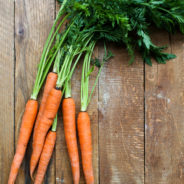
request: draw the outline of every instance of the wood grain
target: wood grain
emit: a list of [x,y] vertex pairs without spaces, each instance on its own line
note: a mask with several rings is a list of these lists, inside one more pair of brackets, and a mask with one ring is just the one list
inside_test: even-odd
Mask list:
[[[175,53],[178,57],[174,61],[170,61],[165,65],[159,65],[154,62],[153,67],[146,66],[145,75],[146,73],[145,94],[146,112],[145,131],[146,135],[145,158],[146,162],[145,183],[148,184],[152,183],[157,184],[174,184],[172,183],[180,184],[184,183],[183,169],[184,165],[184,154],[183,156],[184,144],[183,134],[184,128],[183,122],[184,116],[184,97],[183,99],[184,90],[183,86],[184,80],[184,67],[183,60],[184,54],[183,50],[184,48],[183,44],[184,40],[184,37],[178,34],[172,38],[172,43],[166,52],[171,52]],[[153,34],[153,38],[156,43],[162,45],[170,45],[169,35],[164,32],[158,32],[158,31]]]
[[128,63],[129,58],[125,49],[119,47],[111,46],[110,49],[116,55],[104,68],[100,78],[99,87],[99,145],[100,183],[104,184],[107,183],[118,184],[122,183],[131,184],[143,184],[144,180],[144,102],[144,71],[142,59],[137,56],[133,65],[129,66]]
[[[44,44],[49,32],[52,25],[55,13],[55,0],[15,0],[15,38],[16,60],[15,93],[15,123],[16,143],[19,132],[22,115],[24,111],[25,104],[31,95],[36,75],[37,70],[37,66],[39,62]],[[17,179],[17,183],[20,184],[26,183],[27,184],[31,182],[29,175],[29,164],[31,149],[31,142],[28,146],[28,150],[21,168]],[[46,179],[47,183],[51,183],[55,181],[55,176],[54,171],[55,170],[51,169],[52,172],[48,175],[50,177]],[[50,168],[55,167],[52,163]]]
[[0,87],[1,91],[0,96],[0,119],[1,119],[0,138],[0,183],[4,184],[8,182],[8,178],[12,159],[14,154],[14,2],[11,0],[4,1],[0,0]]

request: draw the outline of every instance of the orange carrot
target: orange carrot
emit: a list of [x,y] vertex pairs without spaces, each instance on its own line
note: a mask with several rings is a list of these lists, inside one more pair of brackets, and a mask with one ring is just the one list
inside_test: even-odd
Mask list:
[[37,113],[38,107],[38,102],[35,100],[28,100],[22,120],[19,137],[18,140],[16,151],[11,167],[8,183],[9,184],[14,184],[15,181],[21,164],[25,154],[28,142],[30,138],[32,130]]
[[42,183],[44,179],[45,174],[50,160],[53,152],[56,140],[56,132],[54,131],[49,131],[49,133],[47,134],[43,149],[43,150],[40,157],[38,168],[36,175],[35,181],[34,184],[42,184]]
[[79,159],[77,143],[76,133],[75,114],[75,103],[73,99],[74,98],[65,98],[63,101],[62,106],[63,116],[64,130],[65,134],[65,138],[68,150],[70,161],[72,169],[73,179],[74,184],[78,184],[80,179],[80,174]]
[[90,120],[89,116],[87,112],[80,112],[78,115],[77,123],[78,129],[78,133],[80,146],[82,158],[82,164],[85,177],[86,183],[89,184],[94,184],[93,166],[92,165],[92,141],[90,125]]
[[59,107],[62,95],[62,94],[61,90],[58,90],[53,88],[50,92],[48,98],[47,98],[45,106],[42,117],[39,122],[35,136],[34,143],[34,148],[35,148],[32,153],[30,163],[30,175],[32,179],[33,177],[33,173],[36,167],[39,160],[44,143],[46,135],[48,131],[51,126],[56,115]]
[[35,133],[37,129],[39,122],[43,113],[47,97],[48,97],[49,93],[53,87],[54,88],[56,86],[57,76],[57,74],[53,72],[50,72],[47,77],[46,82],[44,88],[42,99],[40,105],[39,110],[36,121],[34,128],[33,139],[33,148],[34,146],[34,141]]

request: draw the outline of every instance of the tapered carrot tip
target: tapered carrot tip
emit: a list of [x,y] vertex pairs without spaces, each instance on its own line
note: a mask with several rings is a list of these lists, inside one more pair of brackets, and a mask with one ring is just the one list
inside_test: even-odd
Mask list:
[[34,181],[33,174],[31,170],[30,172],[30,177],[32,181]]
[[32,181],[34,181],[33,172],[31,172],[30,175]]
[[73,183],[74,181],[74,184],[79,184],[80,177],[79,176],[78,178],[74,179]]
[[[30,167],[30,176],[32,181],[34,181],[33,173],[35,169],[35,165],[34,167],[33,163]],[[30,162],[32,163],[32,161]]]

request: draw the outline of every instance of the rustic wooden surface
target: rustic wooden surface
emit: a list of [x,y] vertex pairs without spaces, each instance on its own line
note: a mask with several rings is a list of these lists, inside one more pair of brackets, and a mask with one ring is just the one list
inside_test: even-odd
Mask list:
[[184,53],[184,36],[179,34],[170,37],[169,35],[162,32],[156,32],[153,34],[153,38],[157,44],[165,45],[169,45],[168,52],[172,52],[176,54],[178,58],[173,61],[167,63],[167,65],[155,65],[151,67],[146,66],[145,75],[145,157],[146,161],[145,172],[145,183],[148,184],[152,183],[159,184],[173,183],[180,184],[184,183],[184,154],[183,156],[184,148],[184,139],[183,135],[184,131],[184,126],[183,122],[184,118],[183,111],[184,113],[184,89],[183,85],[184,81],[184,65],[183,61]]
[[127,53],[124,49],[113,46],[109,47],[116,56],[116,57],[104,67],[99,83],[99,142],[100,174],[100,183],[111,183],[115,184],[124,183],[132,184],[135,183],[140,184],[144,182],[144,77],[144,66],[139,57],[136,57],[135,64],[130,67],[128,64],[128,57]]
[[0,85],[1,89],[0,98],[0,117],[1,121],[0,136],[0,173],[0,183],[7,183],[8,175],[9,169],[10,171],[11,162],[14,152],[14,95],[14,91],[15,93],[14,86],[14,44],[14,2],[10,0],[8,1],[4,1],[0,0]]
[[[174,52],[178,57],[174,60],[169,62],[165,65],[159,65],[154,62],[152,67],[144,65],[139,55],[137,54],[134,65],[128,66],[128,56],[125,49],[112,45],[108,46],[116,56],[104,67],[98,84],[96,88],[90,105],[88,111],[91,118],[93,138],[93,161],[95,177],[95,184],[180,184],[184,183],[184,80],[184,36],[178,34],[171,36],[163,32],[153,31],[153,36],[154,42],[161,45],[165,44],[169,45],[168,52]],[[57,11],[57,5],[54,0],[6,0],[8,1],[0,0],[0,83],[1,87],[0,104],[0,116],[1,120],[0,135],[0,184],[6,184],[7,182],[11,163],[14,154],[22,116],[25,104],[31,93],[35,78],[37,65],[39,61],[43,46]],[[72,184],[71,168],[68,157],[64,136],[61,109],[59,112],[59,121],[57,133],[57,141],[55,150],[45,178],[45,183],[52,184]],[[16,182],[17,184],[32,183],[29,176],[29,161],[31,150],[31,141]],[[79,112],[80,108],[80,89],[81,63],[75,72],[72,83],[72,94],[76,102],[76,111]],[[99,44],[95,50],[95,56],[103,57],[103,49]],[[85,183],[83,174],[81,168],[81,184]],[[92,74],[91,83],[94,82],[96,71]]]

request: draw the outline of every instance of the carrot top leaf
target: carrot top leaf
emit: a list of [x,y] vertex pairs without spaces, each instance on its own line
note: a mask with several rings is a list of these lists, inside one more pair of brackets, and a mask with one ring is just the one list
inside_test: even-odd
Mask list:
[[[114,0],[110,1],[102,0],[67,0],[65,11],[70,15],[69,21],[73,21],[74,17],[80,26],[80,30],[93,33],[92,41],[97,41],[102,39],[108,41],[117,43],[125,46],[130,56],[130,64],[134,62],[134,54],[137,49],[141,54],[143,59],[148,65],[152,65],[152,57],[159,63],[166,63],[166,61],[172,59],[176,57],[174,54],[164,53],[164,49],[154,44],[152,40],[149,32],[151,27],[154,27],[165,30],[170,33],[173,33],[179,30],[184,34],[184,1],[178,0]],[[60,0],[61,3],[64,2]]]

